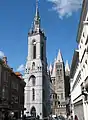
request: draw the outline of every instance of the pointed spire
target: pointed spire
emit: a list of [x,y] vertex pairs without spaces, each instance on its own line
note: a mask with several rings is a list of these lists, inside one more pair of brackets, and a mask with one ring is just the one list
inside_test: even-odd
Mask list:
[[65,69],[65,71],[70,71],[70,66],[69,68],[68,60],[66,60]]
[[62,53],[61,55],[60,48],[58,54],[57,58],[57,62],[63,62]]
[[38,0],[36,0],[36,15],[37,17],[39,12],[38,11]]
[[49,67],[50,75],[52,74],[52,66],[51,62]]
[[68,60],[66,60],[65,69],[66,74],[69,75],[70,73],[70,68],[68,62]]
[[40,19],[38,7],[38,0],[36,0],[36,12],[34,20],[34,29],[35,31],[40,28]]
[[52,72],[51,78],[52,77],[56,77],[56,73],[55,75],[56,71],[56,58],[55,58],[53,67]]
[[49,68],[47,63],[47,72],[49,76]]

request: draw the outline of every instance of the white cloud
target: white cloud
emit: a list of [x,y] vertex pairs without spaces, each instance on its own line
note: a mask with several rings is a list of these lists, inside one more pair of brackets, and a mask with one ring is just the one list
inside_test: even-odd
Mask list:
[[68,17],[72,15],[72,13],[77,11],[78,10],[82,7],[82,1],[84,0],[46,0],[49,2],[53,3],[53,5],[52,9],[56,11],[59,15],[60,18],[63,18],[64,16]]
[[4,57],[4,54],[1,50],[0,53],[0,58]]
[[17,69],[17,71],[21,72],[24,71],[24,65],[22,63]]

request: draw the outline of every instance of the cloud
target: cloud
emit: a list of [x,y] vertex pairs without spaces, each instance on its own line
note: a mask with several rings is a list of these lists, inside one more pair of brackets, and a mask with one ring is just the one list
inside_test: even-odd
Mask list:
[[1,50],[0,53],[0,58],[4,57],[4,54]]
[[25,68],[23,64],[21,64],[17,69],[17,71],[21,72],[24,71],[24,67]]
[[73,12],[75,12],[81,8],[82,6],[82,1],[84,0],[47,0],[47,1],[52,3],[53,5],[52,10],[56,11],[59,15],[60,18],[62,19],[64,16],[67,17],[71,16]]

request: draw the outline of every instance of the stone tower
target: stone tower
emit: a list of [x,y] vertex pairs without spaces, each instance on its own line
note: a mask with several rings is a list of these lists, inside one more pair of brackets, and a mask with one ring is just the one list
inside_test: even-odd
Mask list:
[[28,34],[28,54],[25,69],[25,73],[24,78],[26,83],[25,92],[25,107],[26,109],[25,114],[27,114],[35,117],[35,116],[39,115],[42,120],[43,117],[47,117],[50,113],[49,114],[50,108],[50,103],[49,99],[50,93],[50,89],[49,87],[50,81],[49,77],[47,73],[47,67],[46,50],[46,38],[44,33],[41,29],[40,19],[38,7],[38,1],[36,0],[36,13],[34,19],[34,23],[32,29],[31,28]]
[[53,89],[54,91],[52,95],[54,96],[52,96],[53,98],[52,113],[52,114],[56,114],[59,115],[61,114],[65,115],[66,114],[66,110],[65,97],[65,70],[64,63],[61,52],[60,53],[60,49],[57,56],[57,57],[54,62],[54,63],[51,76],[52,83]]
[[57,94],[58,99],[59,97],[60,103],[61,103],[65,101],[65,83],[64,85],[65,77],[64,64],[63,60],[60,50],[59,50],[56,63],[56,81],[55,85],[56,83],[55,91]]

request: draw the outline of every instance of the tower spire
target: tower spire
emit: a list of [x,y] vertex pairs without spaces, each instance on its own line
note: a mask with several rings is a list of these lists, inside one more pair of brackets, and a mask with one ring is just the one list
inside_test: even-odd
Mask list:
[[36,15],[37,17],[38,9],[38,0],[36,0]]
[[35,31],[39,30],[40,26],[40,19],[38,7],[38,0],[36,0],[36,12],[34,20],[34,29]]

